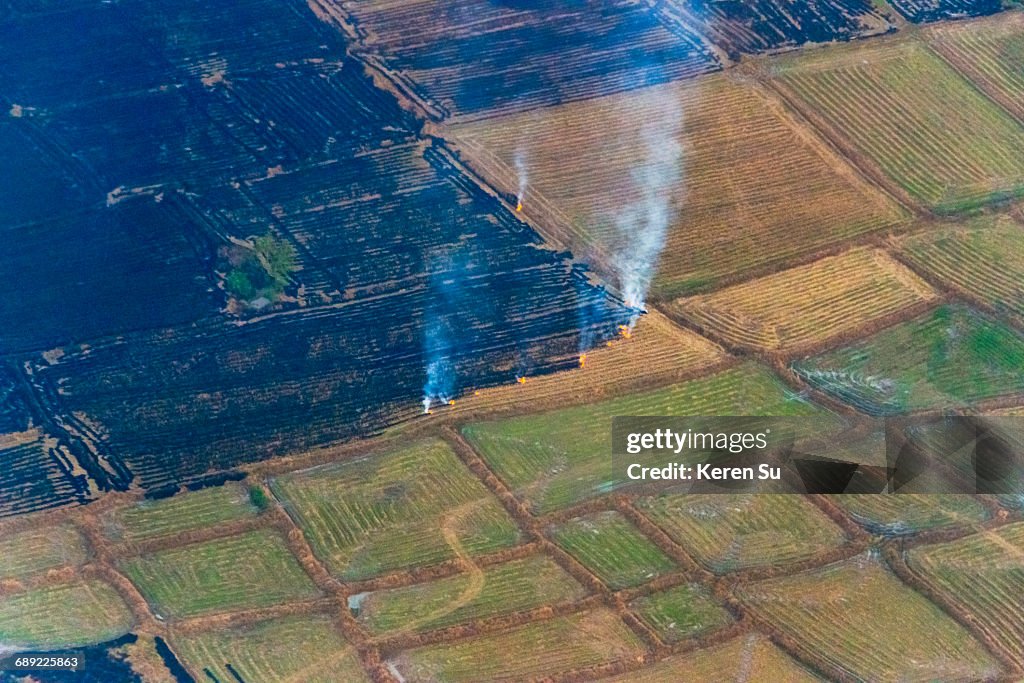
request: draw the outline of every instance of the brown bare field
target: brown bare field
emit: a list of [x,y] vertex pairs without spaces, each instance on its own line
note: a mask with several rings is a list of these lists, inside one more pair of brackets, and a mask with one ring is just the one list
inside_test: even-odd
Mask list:
[[868,186],[821,142],[793,119],[779,102],[750,83],[714,76],[460,126],[451,131],[469,164],[500,190],[514,195],[519,184],[514,162],[519,156],[528,172],[524,212],[545,236],[611,273],[615,282],[613,263],[624,239],[618,224],[625,214],[642,205],[642,183],[633,182],[635,169],[643,169],[648,147],[641,124],[672,126],[678,121],[681,180],[666,199],[675,217],[669,229],[653,291],[659,299],[670,299],[816,252],[855,236],[899,227],[907,217],[897,205]]
[[934,299],[938,295],[927,283],[878,248],[856,248],[842,254],[735,286],[710,294],[680,299],[669,305],[669,310],[691,319],[735,345],[761,350],[793,353],[854,333],[880,321]]

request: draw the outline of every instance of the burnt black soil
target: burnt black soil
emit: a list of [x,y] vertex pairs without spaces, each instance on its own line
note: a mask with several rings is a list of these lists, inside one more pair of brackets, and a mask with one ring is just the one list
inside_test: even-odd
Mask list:
[[893,7],[910,20],[917,23],[925,23],[939,20],[991,15],[1004,10],[1004,4],[1003,0],[889,0]]

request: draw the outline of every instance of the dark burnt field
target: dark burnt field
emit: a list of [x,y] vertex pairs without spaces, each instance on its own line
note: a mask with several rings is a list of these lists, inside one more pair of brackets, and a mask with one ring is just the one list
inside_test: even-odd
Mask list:
[[1004,9],[1004,4],[1002,0],[890,0],[892,6],[912,22],[923,23],[937,21],[944,19],[958,18],[974,16],[985,16],[997,13]]

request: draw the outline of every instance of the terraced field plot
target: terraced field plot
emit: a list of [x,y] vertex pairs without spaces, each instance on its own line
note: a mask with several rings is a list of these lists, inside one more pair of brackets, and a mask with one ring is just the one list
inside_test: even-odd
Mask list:
[[519,531],[508,514],[442,441],[429,440],[388,452],[328,467],[289,474],[276,479],[271,486],[305,534],[317,555],[337,577],[347,580],[365,579],[383,573],[452,560],[464,553],[471,556],[510,547],[519,541]]
[[363,34],[363,46],[409,82],[408,87],[428,101],[439,116],[478,117],[583,99],[699,74],[720,68],[696,35],[676,23],[662,24],[644,4],[629,0],[595,1],[550,5],[543,3],[491,3],[478,0],[418,0],[403,3],[377,0],[359,3],[340,3]]
[[863,557],[809,572],[741,587],[738,595],[745,604],[830,665],[864,679],[875,681],[932,681],[937,677],[970,680],[995,676],[1000,668],[985,649],[943,611],[900,582],[874,561]]
[[209,487],[170,498],[153,501],[144,501],[135,506],[116,509],[105,515],[103,520],[104,532],[115,541],[133,542],[167,536],[254,516],[258,511],[250,501],[248,492],[243,485],[231,482],[221,486]]
[[887,316],[935,298],[936,294],[923,280],[879,250],[858,248],[836,257],[828,257],[817,262],[739,285],[711,294],[676,300],[669,309],[692,319],[736,345],[773,351],[792,352],[851,334]]
[[579,599],[587,593],[584,588],[548,557],[534,556],[426,583],[369,593],[359,601],[358,620],[373,633],[419,631]]
[[64,524],[17,532],[0,539],[0,581],[7,579],[17,579],[48,570],[64,566],[79,566],[86,561],[88,554],[84,539],[78,530],[71,525]]
[[84,504],[93,498],[93,492],[81,472],[76,470],[67,452],[36,428],[24,431],[0,434],[0,485],[0,517],[8,516],[76,504]]
[[886,174],[910,196],[941,214],[974,209],[994,200],[1024,194],[1024,150],[1020,144],[1024,128],[920,43],[890,41],[880,44],[866,44],[841,55],[831,51],[775,64],[781,83],[797,93],[808,116],[831,129],[830,135]]
[[1024,363],[1024,338],[1003,323],[960,305],[944,305],[932,311],[889,328],[853,345],[794,363],[793,367],[807,382],[844,400],[871,414],[892,414],[919,409],[963,406],[987,399],[1011,395],[1024,391],[1024,378],[1019,371]]
[[982,16],[1000,12],[1006,4],[1000,0],[890,0],[891,5],[912,21],[920,23],[936,21],[948,18],[961,18],[969,16]]
[[675,568],[672,561],[618,512],[610,511],[570,520],[549,529],[549,534],[555,542],[578,560],[613,590],[617,590],[643,584]]
[[105,641],[125,633],[132,627],[133,617],[127,606],[113,588],[102,581],[91,579],[48,585],[37,589],[8,593],[0,601],[0,640],[5,646],[40,650],[68,648]]
[[[672,643],[705,633],[732,623],[732,617],[718,602],[705,587],[698,584],[682,584],[678,586],[642,597],[630,603],[630,608],[638,614],[658,635],[665,642]],[[703,680],[721,680],[719,679],[699,679]]]
[[708,496],[664,494],[640,499],[636,504],[642,512],[711,571],[721,573],[762,566],[777,566],[806,559],[836,547],[846,541],[842,530],[801,496],[785,494],[748,494]]
[[[517,157],[528,174],[523,210],[554,242],[571,247],[574,254],[595,263],[611,282],[621,285],[622,260],[633,253],[634,214],[644,214],[651,201],[662,204],[669,223],[654,285],[655,296],[665,299],[704,289],[747,272],[761,270],[858,235],[895,228],[906,219],[898,207],[864,183],[820,141],[794,122],[778,102],[754,87],[716,76],[454,127],[453,133],[470,164],[496,186],[513,195],[518,190]],[[670,167],[678,172],[678,182],[652,182],[644,173],[662,178]]]
[[681,383],[665,388],[566,409],[496,421],[468,424],[462,431],[494,472],[538,513],[542,514],[609,491],[616,485],[611,467],[611,418],[621,415],[815,415],[821,411],[790,392],[776,377],[760,366],[748,364],[704,378]]
[[538,622],[497,634],[477,637],[463,641],[428,646],[405,651],[395,656],[391,661],[406,682],[413,683],[441,680],[453,683],[487,680],[527,680],[552,674],[636,657],[643,652],[641,641],[610,611],[602,609],[585,613]]
[[606,679],[609,683],[630,683],[641,679],[646,683],[677,683],[681,681],[785,681],[789,683],[811,683],[822,680],[802,667],[763,635],[754,633],[734,639],[723,645],[701,650],[685,656],[673,657],[631,673]]
[[185,617],[234,610],[265,607],[284,602],[316,597],[318,592],[278,534],[267,530],[257,530],[242,535],[180,547],[122,561],[121,567],[130,580],[136,585],[157,614],[174,617]]
[[298,617],[285,617],[234,628],[216,630],[173,637],[172,644],[175,652],[197,681],[212,674],[218,681],[307,681],[311,683],[355,682],[369,681],[359,662],[355,649],[344,641],[329,617],[320,615],[309,615]]
[[1020,523],[978,534],[946,544],[916,548],[909,553],[908,562],[911,569],[942,591],[951,601],[961,606],[984,626],[985,630],[1004,651],[1009,653],[1018,666],[1024,665],[1024,622],[1019,618],[1024,605],[1021,597],[1024,592],[1024,575],[1020,572],[1024,564],[1024,524]]
[[964,228],[947,230],[937,234],[920,235],[906,240],[902,246],[903,253],[915,266],[989,306],[1000,315],[1010,315],[1024,319],[1024,228],[1009,219],[996,219],[985,217],[971,223]]
[[933,529],[954,525],[972,525],[981,523],[989,517],[988,512],[975,496],[950,494],[917,494],[903,493],[898,495],[864,495],[856,494],[833,496],[833,501],[842,508],[858,523],[874,534],[893,536],[909,535]]

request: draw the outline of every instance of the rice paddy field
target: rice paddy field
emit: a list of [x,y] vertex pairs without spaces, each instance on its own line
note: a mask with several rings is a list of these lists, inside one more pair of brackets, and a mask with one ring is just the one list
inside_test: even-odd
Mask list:
[[731,616],[701,584],[688,583],[638,598],[630,606],[657,634],[662,640],[669,643],[678,642],[730,624],[732,620]]
[[0,580],[21,578],[51,569],[67,566],[77,566],[83,564],[88,556],[85,540],[77,529],[69,525],[62,525],[44,529],[30,529],[9,535],[0,540]]
[[45,651],[49,649],[70,648],[105,641],[128,632],[133,625],[134,619],[127,605],[109,584],[98,580],[75,580],[67,583],[58,583],[37,588],[6,593],[0,601],[0,643],[12,648]]

